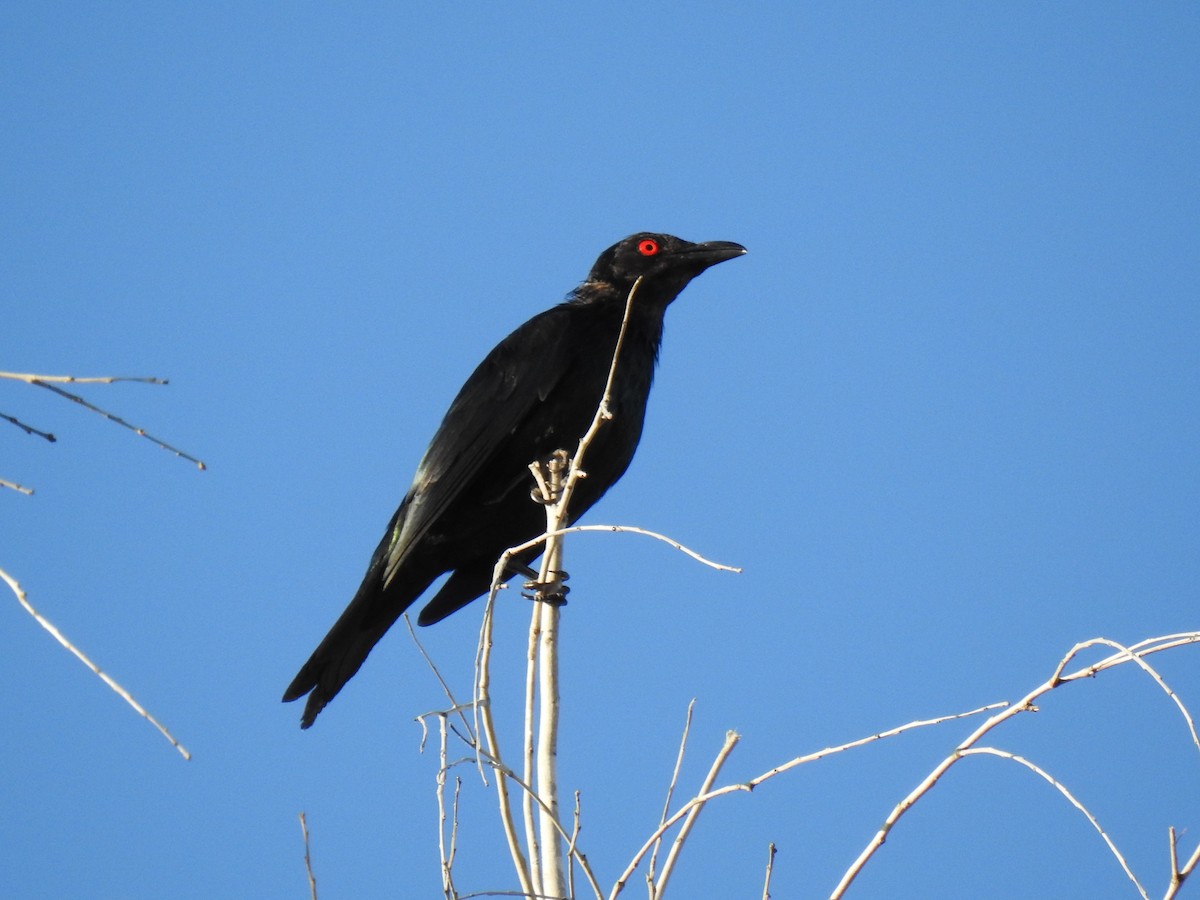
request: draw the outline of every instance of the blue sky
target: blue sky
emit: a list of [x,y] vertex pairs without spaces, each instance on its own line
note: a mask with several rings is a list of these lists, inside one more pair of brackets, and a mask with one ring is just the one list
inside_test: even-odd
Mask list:
[[[602,879],[611,883],[657,819],[688,700],[698,700],[683,785],[698,785],[727,728],[744,735],[721,782],[748,778],[794,756],[922,718],[1023,696],[1075,642],[1102,635],[1123,642],[1198,628],[1200,385],[1200,13],[1193,4],[612,4],[585,10],[549,5],[238,4],[9,5],[0,16],[0,237],[3,243],[3,365],[5,371],[166,376],[171,386],[115,385],[80,392],[209,463],[204,473],[39,389],[0,381],[0,410],[58,435],[57,445],[0,430],[0,476],[35,487],[35,496],[0,493],[0,566],[20,580],[35,604],[168,724],[196,756],[187,764],[11,602],[0,604],[4,726],[0,739],[0,894],[16,897],[307,897],[297,813],[307,811],[321,897],[438,896],[434,756],[418,754],[416,715],[440,706],[440,692],[403,630],[390,634],[310,733],[277,698],[349,597],[442,412],[478,359],[515,325],[564,296],[607,245],[639,229],[744,243],[751,254],[704,274],[672,308],[642,446],[628,475],[587,518],[657,529],[746,573],[719,575],[639,537],[589,535],[566,546],[573,591],[564,619],[562,781],[584,795],[583,845]],[[850,897],[1133,896],[1131,887],[1091,827],[1050,788],[1013,763],[979,758],[960,765],[897,827]],[[706,809],[671,886],[677,897],[756,896],[772,840],[776,897],[826,896],[895,804],[974,726],[956,722],[819,762]],[[1055,773],[1099,818],[1154,896],[1167,881],[1167,826],[1189,853],[1200,835],[1200,757],[1170,701],[1129,667],[1061,690],[990,739]],[[463,891],[514,888],[487,791],[468,778],[457,882]],[[467,694],[480,610],[473,608],[420,635],[457,691]],[[507,597],[497,632],[499,711],[514,734],[527,610]],[[1200,710],[1200,651],[1183,649],[1155,661],[1182,699]]]

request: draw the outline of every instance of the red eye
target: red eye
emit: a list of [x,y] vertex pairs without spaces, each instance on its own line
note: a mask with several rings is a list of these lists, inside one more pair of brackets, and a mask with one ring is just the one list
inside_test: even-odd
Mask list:
[[649,257],[657,254],[660,248],[657,242],[652,239],[643,239],[638,246],[638,250],[641,255]]

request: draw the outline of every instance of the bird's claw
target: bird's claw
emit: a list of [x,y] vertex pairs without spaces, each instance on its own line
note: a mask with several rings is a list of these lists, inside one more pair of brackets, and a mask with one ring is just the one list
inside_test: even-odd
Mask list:
[[569,578],[569,574],[564,571],[552,571],[548,573],[550,580],[545,582],[537,580],[530,580],[525,582],[523,596],[532,601],[544,602],[554,606],[565,606],[567,602],[566,597],[570,589],[565,583]]

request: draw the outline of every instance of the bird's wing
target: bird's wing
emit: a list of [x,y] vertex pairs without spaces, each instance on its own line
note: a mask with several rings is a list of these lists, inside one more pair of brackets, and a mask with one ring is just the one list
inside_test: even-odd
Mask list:
[[487,462],[522,423],[537,405],[543,402],[570,366],[570,343],[565,332],[571,317],[562,315],[562,305],[531,318],[496,346],[469,377],[450,407],[419,464],[404,504],[404,513],[395,520],[387,554],[384,585],[392,580],[407,555]]

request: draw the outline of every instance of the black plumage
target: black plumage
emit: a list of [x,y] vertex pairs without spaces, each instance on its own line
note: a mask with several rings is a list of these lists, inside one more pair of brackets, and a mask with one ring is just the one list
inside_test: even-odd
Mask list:
[[[355,597],[285,691],[285,702],[309,695],[301,723],[305,729],[354,674],[383,635],[441,574],[452,573],[417,619],[422,626],[439,621],[488,591],[495,563],[503,551],[543,533],[545,510],[529,498],[533,480],[528,465],[562,449],[572,453],[590,424],[603,393],[630,290],[640,276],[615,377],[610,408],[614,416],[601,427],[585,457],[586,477],[579,482],[568,512],[573,522],[625,473],[638,444],[661,339],[665,309],[692,279],[710,266],[746,253],[744,247],[730,242],[692,243],[667,235],[640,232],[602,252],[586,280],[564,302],[528,320],[494,348],[470,376],[451,405],[418,466],[411,486],[389,523]],[[536,547],[517,561],[526,565],[539,554]]]

